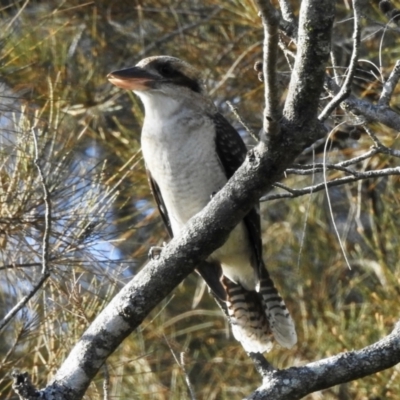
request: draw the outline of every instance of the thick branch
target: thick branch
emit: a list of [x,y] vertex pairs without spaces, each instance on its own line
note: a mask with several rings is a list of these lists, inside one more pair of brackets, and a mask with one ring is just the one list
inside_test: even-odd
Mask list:
[[[395,130],[400,132],[400,114],[392,110],[389,106],[385,104],[386,100],[383,103],[379,102],[375,105],[367,101],[356,98],[354,95],[351,95],[341,103],[342,109],[351,114],[357,117],[361,117],[362,122],[378,122]],[[328,78],[325,82],[328,90],[336,93],[340,90],[333,79]],[[391,86],[394,81],[390,81]],[[395,75],[393,79],[397,77]]]
[[297,127],[309,125],[316,119],[319,103],[319,98],[323,87],[325,72],[325,67],[329,57],[331,45],[331,33],[335,9],[335,2],[331,0],[304,0],[301,4],[299,24],[297,55],[291,79],[288,93],[284,109],[284,116],[289,124]]
[[400,323],[398,322],[392,332],[382,340],[361,350],[347,352],[300,367],[294,367],[284,370],[273,371],[268,373],[262,386],[249,396],[247,400],[260,400],[264,399],[285,400],[293,400],[300,399],[304,396],[310,393],[328,388],[341,383],[352,381],[391,367],[400,362]]
[[264,132],[270,135],[275,135],[279,133],[279,126],[278,122],[280,118],[280,113],[278,108],[279,104],[279,91],[276,70],[278,47],[279,38],[278,34],[279,16],[276,9],[271,4],[268,0],[256,0],[257,5],[261,13],[264,30],[263,63],[264,93],[265,102],[263,128],[264,126]]
[[355,96],[351,96],[344,101],[343,101],[341,105],[344,110],[358,117],[362,116],[365,120],[365,122],[378,122],[400,132],[400,114],[397,113],[390,108],[384,105],[374,105],[366,101],[360,100],[354,97]]

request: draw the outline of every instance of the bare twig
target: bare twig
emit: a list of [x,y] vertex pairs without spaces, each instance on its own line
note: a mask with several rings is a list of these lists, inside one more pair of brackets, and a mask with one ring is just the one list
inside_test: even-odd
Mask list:
[[259,141],[259,139],[257,135],[255,133],[246,123],[242,118],[238,111],[237,107],[236,107],[229,101],[227,101],[227,104],[239,122],[244,128],[249,135],[257,142]]
[[29,268],[42,266],[42,263],[25,263],[21,264],[13,263],[12,264],[8,264],[0,266],[0,271],[3,270],[9,269],[24,268]]
[[[329,166],[340,167],[347,167],[347,166],[356,164],[379,153],[379,150],[376,148],[372,148],[372,149],[365,153],[357,157],[352,158],[348,160],[343,161],[336,164],[327,164],[329,169]],[[305,165],[297,164],[292,164],[293,167],[299,169],[304,169],[323,168],[323,163],[317,163],[313,164],[303,164]]]
[[334,109],[345,99],[350,96],[351,90],[351,86],[357,64],[360,44],[361,31],[360,22],[360,7],[359,0],[353,0],[354,20],[353,43],[353,48],[349,66],[347,75],[343,84],[340,90],[328,104],[320,114],[318,119],[322,122],[326,120]]
[[103,400],[110,400],[110,377],[108,368],[107,363],[104,363],[103,368],[102,366],[103,374]]
[[21,14],[29,3],[29,0],[26,0],[24,3],[18,10],[8,24],[5,28],[3,28],[4,31],[8,31],[10,28],[20,16]]
[[[285,174],[290,175],[288,174],[303,175],[309,175],[319,173],[324,171],[324,166],[318,163],[319,167],[303,168],[303,165],[299,168],[290,168],[285,171]],[[357,171],[352,170],[348,168],[341,166],[338,164],[326,164],[325,169],[328,170],[335,170],[344,172],[353,175],[357,174]]]
[[338,65],[334,51],[332,49],[331,53],[331,57],[332,69],[334,75],[334,79],[337,85],[340,85],[340,81],[339,76],[337,71],[338,67]]
[[180,354],[180,365],[184,373],[186,383],[190,392],[191,398],[192,400],[196,400],[194,389],[190,381],[188,373],[186,369],[185,354],[186,353],[182,352]]
[[357,164],[379,153],[389,154],[398,157],[400,156],[400,152],[386,147],[381,144],[382,148],[375,143],[375,147],[374,147],[367,152],[357,157],[334,164],[329,164],[327,163],[324,167],[324,163],[306,164],[293,164],[291,168],[286,169],[285,174],[288,175],[292,174],[299,175],[309,175],[317,173],[323,172],[325,167],[328,170],[336,170],[348,173],[355,176],[358,172],[347,168],[347,166]]
[[41,278],[35,286],[31,289],[29,293],[20,300],[6,315],[0,322],[0,330],[4,328],[11,320],[27,303],[38,291],[43,285],[46,281],[50,275],[50,273],[46,272]]
[[324,146],[323,157],[323,182],[325,187],[326,197],[329,213],[334,231],[335,233],[345,261],[350,271],[351,268],[346,251],[345,247],[341,238],[335,219],[330,195],[328,189],[327,173],[326,162],[328,143],[332,135],[334,134],[335,130],[339,128],[340,124],[339,124],[330,132],[327,138]]
[[400,175],[400,167],[396,167],[392,168],[387,168],[379,170],[374,170],[362,172],[355,172],[353,176],[350,176],[339,178],[326,182],[326,187],[324,182],[320,183],[316,185],[310,186],[300,189],[294,189],[280,183],[275,183],[274,186],[279,187],[287,191],[289,193],[271,194],[262,197],[259,201],[268,201],[287,198],[293,198],[302,196],[308,194],[323,190],[327,187],[331,187],[338,186],[354,182],[365,179],[375,178],[385,176],[396,175]]
[[38,171],[39,176],[43,191],[43,198],[45,205],[45,227],[42,244],[42,274],[48,274],[49,270],[48,264],[49,254],[49,241],[51,226],[51,207],[50,194],[46,184],[44,176],[39,160],[39,156],[37,139],[35,131],[35,127],[31,129],[33,139],[35,155],[34,156],[34,163]]
[[185,367],[185,353],[183,352],[180,353],[180,361],[178,358],[168,340],[165,335],[163,335],[168,347],[169,347],[171,353],[175,360],[175,361],[182,371],[185,377],[185,381],[188,388],[190,394],[191,400],[196,400],[194,389],[190,381],[187,371]]
[[378,149],[380,153],[382,153],[390,155],[395,157],[400,158],[400,150],[393,149],[386,146],[382,143],[371,129],[366,125],[365,124],[364,128],[367,133],[370,137],[374,143],[376,149]]
[[400,60],[397,60],[395,65],[389,77],[383,86],[382,92],[380,98],[378,102],[379,105],[385,106],[389,106],[389,103],[393,94],[395,88],[400,78]]

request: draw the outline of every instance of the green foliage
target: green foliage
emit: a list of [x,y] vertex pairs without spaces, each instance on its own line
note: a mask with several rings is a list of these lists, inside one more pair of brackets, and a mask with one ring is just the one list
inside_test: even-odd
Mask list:
[[[165,53],[186,59],[203,71],[213,97],[236,126],[240,127],[225,105],[228,99],[237,106],[243,119],[256,131],[261,124],[263,89],[252,66],[261,57],[263,36],[256,8],[251,0],[220,2],[150,0],[144,4],[103,0],[85,3],[69,0],[12,2],[1,10],[2,44],[0,52],[1,94],[5,106],[1,110],[2,116],[9,119],[9,126],[0,126],[0,302],[3,310],[9,310],[40,277],[46,206],[40,177],[35,166],[34,135],[38,138],[39,158],[51,196],[50,268],[52,277],[0,335],[0,398],[12,399],[9,373],[13,367],[28,370],[37,387],[44,386],[92,320],[122,286],[146,260],[147,250],[167,239],[150,197],[140,154],[140,128],[143,118],[141,105],[135,96],[112,88],[104,78],[111,70],[132,65],[145,56]],[[298,365],[371,344],[389,332],[398,318],[398,296],[400,287],[399,242],[399,178],[389,176],[330,190],[334,218],[352,268],[347,266],[333,228],[325,191],[290,200],[268,202],[263,205],[265,259],[294,317],[299,335],[299,344],[290,350],[274,347],[267,359],[278,368]],[[232,336],[226,322],[212,299],[205,293],[196,309],[192,309],[194,294],[203,292],[197,276],[191,276],[147,318],[142,327],[128,338],[112,356],[85,395],[87,399],[103,398],[103,381],[109,381],[110,399],[189,399],[185,375],[172,354],[185,353],[185,367],[198,399],[242,399],[261,383],[252,363]],[[400,399],[400,379],[396,368],[307,397],[311,399]],[[377,64],[381,55],[386,77],[398,56],[398,32],[387,27],[363,41],[363,58]],[[344,140],[337,133],[333,138],[334,149],[329,152],[329,163],[360,155],[373,144],[364,133],[358,141],[346,135]],[[339,4],[334,49],[341,66],[347,66],[346,46],[351,42],[351,23],[346,1]],[[368,62],[355,88],[360,97],[377,99],[382,87],[375,70]],[[365,170],[395,165],[390,157],[374,156],[362,166]],[[389,129],[374,127],[386,146],[398,147],[396,137]],[[289,176],[284,183],[292,187],[305,187],[315,182],[312,177]],[[289,69],[283,56],[277,61],[283,89],[287,83]],[[377,9],[371,8],[365,24],[385,24]],[[328,180],[340,175],[338,171],[328,171]],[[392,104],[399,104],[399,90],[392,98]]]

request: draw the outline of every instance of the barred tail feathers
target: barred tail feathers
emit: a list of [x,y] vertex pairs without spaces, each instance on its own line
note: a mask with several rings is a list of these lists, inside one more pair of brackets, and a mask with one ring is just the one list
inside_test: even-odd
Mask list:
[[222,281],[227,293],[227,299],[226,304],[232,328],[233,335],[242,345],[247,352],[261,353],[270,351],[273,345],[272,340],[272,334],[266,316],[256,292],[251,292],[246,290],[239,284],[234,283],[224,276]]
[[274,285],[266,270],[260,280],[260,287],[259,294],[264,307],[269,325],[277,342],[282,346],[286,348],[291,348],[297,343],[297,336],[294,323],[284,302]]
[[245,290],[240,284],[235,283],[223,276],[222,281],[227,293],[227,300],[226,304],[231,322],[234,336],[242,345],[247,352],[257,352],[261,353],[270,351],[273,345],[272,340],[272,336],[282,347],[291,348],[297,341],[297,337],[293,321],[282,299],[279,295],[270,278],[266,270],[260,281],[260,291],[258,292]]

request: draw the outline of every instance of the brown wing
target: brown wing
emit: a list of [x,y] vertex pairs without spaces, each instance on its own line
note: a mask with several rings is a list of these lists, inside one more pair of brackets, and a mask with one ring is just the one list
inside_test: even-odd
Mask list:
[[[232,176],[244,161],[247,153],[247,149],[240,135],[221,114],[217,113],[212,118],[216,126],[216,143],[217,153],[228,179],[232,177]],[[256,261],[256,267],[260,278],[261,275],[261,271],[264,267],[262,257],[262,251],[261,228],[259,212],[258,206],[255,206],[244,218],[244,222],[247,229],[250,241],[253,248]]]
[[147,175],[149,183],[152,193],[157,205],[158,209],[163,221],[166,228],[171,238],[173,237],[173,234],[171,225],[166,207],[164,202],[162,196],[161,192],[157,183],[152,177],[151,172],[146,168]]

